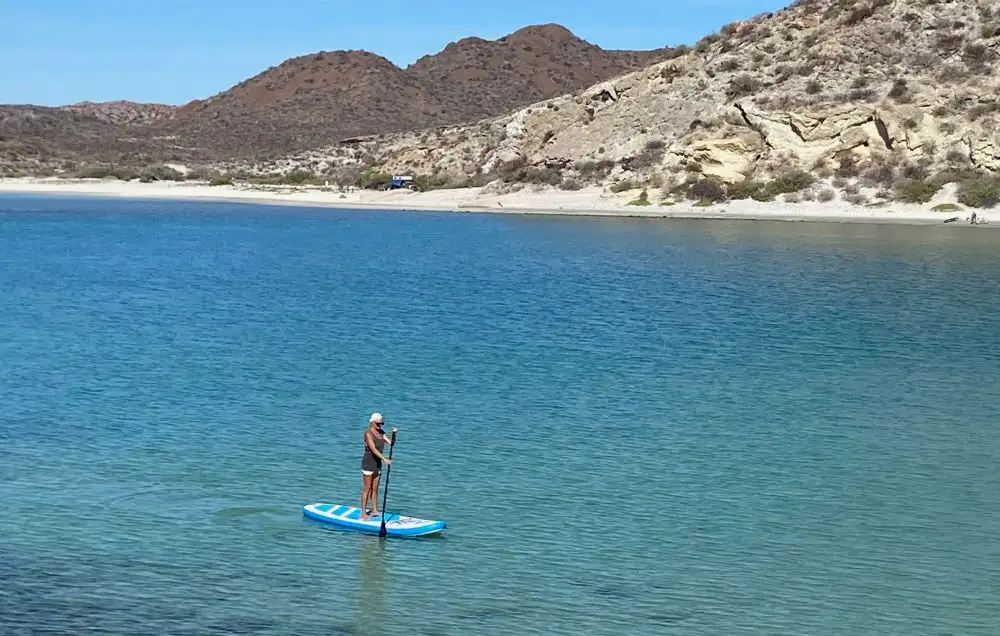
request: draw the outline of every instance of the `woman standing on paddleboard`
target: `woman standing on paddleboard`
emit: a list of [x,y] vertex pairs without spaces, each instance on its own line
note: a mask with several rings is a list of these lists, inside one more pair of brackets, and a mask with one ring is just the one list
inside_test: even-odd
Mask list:
[[371,514],[376,515],[382,514],[378,509],[378,487],[382,463],[391,464],[390,460],[381,453],[385,444],[390,442],[390,438],[383,430],[383,418],[381,414],[376,412],[370,418],[369,426],[364,435],[364,452],[361,465],[363,480],[363,486],[361,500],[361,519],[365,520],[369,518],[367,506],[370,500],[372,507]]

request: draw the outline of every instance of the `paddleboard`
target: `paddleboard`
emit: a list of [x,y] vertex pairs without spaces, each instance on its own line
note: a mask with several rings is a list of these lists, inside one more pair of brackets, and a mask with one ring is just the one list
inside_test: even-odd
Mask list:
[[[327,503],[315,503],[304,506],[304,514],[311,519],[355,531],[378,534],[382,523],[382,515],[374,515],[366,520],[361,520],[361,510],[357,507]],[[442,532],[447,525],[441,520],[427,520],[391,513],[385,515],[387,536],[416,537],[434,535]]]

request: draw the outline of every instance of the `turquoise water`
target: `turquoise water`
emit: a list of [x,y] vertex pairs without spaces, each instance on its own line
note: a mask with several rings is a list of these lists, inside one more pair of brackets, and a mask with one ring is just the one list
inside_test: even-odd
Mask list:
[[[589,219],[363,211],[92,199],[4,197],[0,206],[0,632],[6,634],[881,634],[996,634],[1000,605],[1000,331],[1000,232],[977,229]],[[389,485],[389,510],[449,522],[441,539],[385,541],[321,527],[301,516],[307,502],[358,502],[362,432],[374,409],[400,428]]]

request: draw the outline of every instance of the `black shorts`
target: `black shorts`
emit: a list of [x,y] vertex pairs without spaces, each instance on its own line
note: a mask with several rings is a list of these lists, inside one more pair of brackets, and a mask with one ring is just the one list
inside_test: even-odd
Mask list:
[[378,462],[375,458],[367,454],[362,459],[361,466],[362,474],[366,476],[379,475],[381,470],[381,462]]

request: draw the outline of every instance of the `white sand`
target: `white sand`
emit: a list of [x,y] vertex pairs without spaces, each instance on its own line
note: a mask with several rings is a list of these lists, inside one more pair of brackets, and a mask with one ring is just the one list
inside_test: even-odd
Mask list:
[[[689,204],[637,206],[627,205],[637,192],[613,194],[596,186],[573,192],[551,189],[537,190],[529,186],[517,192],[499,195],[482,188],[440,190],[418,193],[403,190],[339,192],[336,188],[241,185],[219,186],[187,182],[124,182],[114,179],[0,178],[0,193],[30,193],[50,195],[79,195],[161,199],[214,200],[326,207],[488,212],[501,213],[677,218],[925,224],[942,224],[946,219],[958,217],[958,221],[947,226],[968,225],[972,210],[937,212],[930,209],[939,199],[927,205],[889,204],[884,207],[854,206],[844,201],[795,203],[742,200],[705,208]],[[978,227],[1000,227],[996,212],[976,210],[978,218],[987,223]]]

